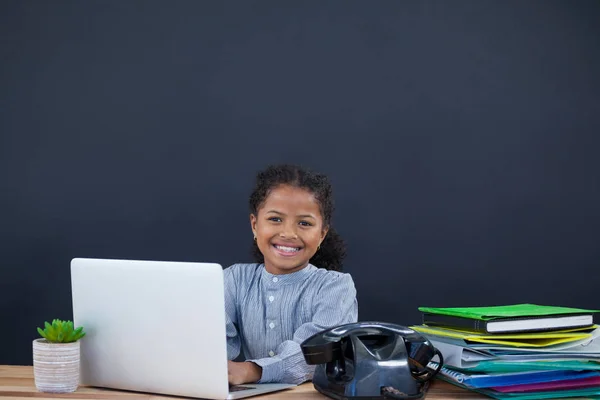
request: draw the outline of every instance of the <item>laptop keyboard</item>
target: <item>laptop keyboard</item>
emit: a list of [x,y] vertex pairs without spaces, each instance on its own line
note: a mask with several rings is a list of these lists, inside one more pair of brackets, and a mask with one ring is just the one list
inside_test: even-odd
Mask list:
[[236,392],[240,391],[245,390],[255,389],[255,387],[249,386],[236,385],[234,386],[230,386],[229,389],[230,392]]

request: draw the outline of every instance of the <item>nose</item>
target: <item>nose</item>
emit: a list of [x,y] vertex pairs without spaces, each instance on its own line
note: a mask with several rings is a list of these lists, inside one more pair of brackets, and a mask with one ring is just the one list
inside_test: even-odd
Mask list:
[[296,225],[293,223],[287,223],[282,225],[282,228],[279,234],[280,238],[293,239],[297,239]]

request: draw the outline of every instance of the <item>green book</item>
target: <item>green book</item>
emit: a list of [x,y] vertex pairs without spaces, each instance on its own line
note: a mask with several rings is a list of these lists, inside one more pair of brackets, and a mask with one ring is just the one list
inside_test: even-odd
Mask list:
[[527,332],[570,329],[575,328],[588,327],[594,326],[593,314],[600,311],[587,309],[529,304],[516,304],[512,305],[477,307],[438,308],[428,307],[418,307],[423,314],[423,324],[433,326],[442,326],[450,328],[489,333]]

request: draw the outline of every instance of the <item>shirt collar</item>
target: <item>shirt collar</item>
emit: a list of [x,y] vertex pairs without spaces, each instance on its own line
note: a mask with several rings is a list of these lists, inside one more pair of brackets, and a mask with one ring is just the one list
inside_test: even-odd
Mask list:
[[307,266],[300,270],[289,274],[272,274],[268,272],[263,264],[261,265],[262,269],[262,275],[266,282],[271,285],[284,285],[298,283],[306,279],[311,273],[318,268],[309,263]]

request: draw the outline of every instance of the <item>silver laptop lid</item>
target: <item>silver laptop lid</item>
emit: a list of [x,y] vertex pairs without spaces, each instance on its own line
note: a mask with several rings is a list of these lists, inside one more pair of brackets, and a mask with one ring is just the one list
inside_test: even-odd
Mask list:
[[198,263],[74,258],[71,263],[73,318],[76,326],[83,326],[87,334],[81,341],[81,384],[86,385],[146,392],[217,399],[227,399],[228,386],[223,277],[222,267],[215,263]]

